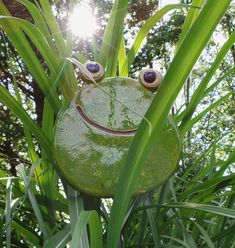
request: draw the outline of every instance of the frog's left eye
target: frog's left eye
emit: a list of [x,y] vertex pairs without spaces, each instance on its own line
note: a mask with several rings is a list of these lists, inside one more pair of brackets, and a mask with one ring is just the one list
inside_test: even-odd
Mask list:
[[[88,62],[84,64],[84,65],[88,71],[89,71],[90,75],[86,75],[88,74],[84,72],[83,71],[81,75],[83,80],[88,83],[92,83],[94,79],[95,81],[99,81],[103,78],[104,72],[104,70],[102,66],[98,63],[94,61],[88,61]],[[91,75],[93,79],[92,81],[90,77]]]
[[160,72],[154,69],[143,69],[140,73],[139,79],[142,85],[148,89],[154,91],[156,91],[160,84],[162,80],[162,76],[161,76]]

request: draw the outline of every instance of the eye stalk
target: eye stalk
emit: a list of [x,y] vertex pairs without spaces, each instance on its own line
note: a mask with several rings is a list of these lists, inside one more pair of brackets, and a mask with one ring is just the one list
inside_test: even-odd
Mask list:
[[162,76],[161,76],[160,72],[154,69],[142,69],[140,73],[139,80],[143,86],[152,91],[156,91],[160,84],[162,80]]
[[88,61],[88,62],[84,64],[84,65],[89,72],[90,74],[89,76],[88,73],[84,72],[81,73],[81,76],[83,80],[87,83],[91,83],[93,82],[90,77],[92,76],[92,77],[95,81],[99,81],[103,78],[104,74],[104,70],[102,66],[98,62],[92,61]]

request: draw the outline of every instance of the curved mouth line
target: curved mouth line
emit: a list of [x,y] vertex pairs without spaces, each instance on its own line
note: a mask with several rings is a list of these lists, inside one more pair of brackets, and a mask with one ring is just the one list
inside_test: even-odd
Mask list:
[[102,131],[112,135],[115,136],[128,136],[126,137],[134,136],[136,132],[136,129],[128,130],[117,130],[105,127],[95,122],[86,115],[86,114],[81,107],[82,106],[77,105],[76,108],[80,116],[86,123],[95,128]]

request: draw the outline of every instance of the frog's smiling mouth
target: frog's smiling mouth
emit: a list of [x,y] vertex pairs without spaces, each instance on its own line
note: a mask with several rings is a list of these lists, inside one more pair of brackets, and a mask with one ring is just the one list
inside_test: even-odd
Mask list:
[[77,111],[84,122],[85,122],[89,125],[93,127],[106,133],[110,134],[114,136],[125,136],[127,137],[134,136],[136,132],[136,129],[124,130],[118,130],[110,128],[105,127],[94,121],[90,118],[88,116],[83,110],[81,106],[79,105],[76,106]]

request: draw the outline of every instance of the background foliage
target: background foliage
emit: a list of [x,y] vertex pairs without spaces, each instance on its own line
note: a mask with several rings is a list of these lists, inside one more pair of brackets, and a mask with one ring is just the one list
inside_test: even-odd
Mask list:
[[[234,142],[235,104],[234,91],[235,85],[234,78],[235,64],[234,27],[235,5],[234,1],[223,1],[219,9],[212,1],[194,0],[192,4],[202,8],[185,8],[184,4],[162,8],[163,1],[114,1],[90,1],[100,27],[93,38],[85,41],[81,38],[73,37],[68,27],[68,12],[76,2],[70,1],[11,1],[0,1],[0,57],[0,176],[0,187],[1,193],[0,206],[0,247],[64,247],[70,243],[71,247],[102,247],[103,243],[108,247],[135,247],[234,247],[235,189],[234,165],[235,161]],[[179,169],[163,186],[148,194],[128,200],[131,196],[131,187],[126,199],[122,192],[117,194],[112,208],[112,201],[91,198],[71,189],[55,170],[51,149],[51,143],[53,139],[53,124],[60,107],[70,100],[80,79],[78,70],[66,58],[73,57],[82,62],[89,59],[99,60],[106,68],[106,75],[111,76],[116,74],[136,77],[140,69],[145,66],[153,67],[157,66],[165,77],[164,86],[168,80],[172,91],[176,92],[170,100],[175,102],[173,106],[162,101],[165,105],[160,105],[166,113],[170,110],[179,128],[183,145],[182,156]],[[200,33],[198,26],[200,19],[209,18],[211,22],[202,27],[209,31],[202,47],[192,47],[189,38],[190,29]],[[145,135],[142,125],[137,136],[147,145],[154,141]],[[155,97],[158,103],[170,94],[162,87]],[[122,174],[138,175],[138,162],[133,162],[133,168],[128,169]],[[142,45],[134,57],[130,52],[133,41]],[[179,64],[173,61],[180,61],[188,71],[180,87],[180,75],[184,73]],[[150,121],[153,113],[158,105],[151,105],[148,116]],[[131,149],[129,158],[134,161],[136,150]],[[119,186],[119,193],[126,179],[121,177]],[[199,44],[205,37],[194,35]],[[110,44],[114,44],[120,50],[114,51]],[[144,33],[143,44],[138,32]],[[189,5],[192,1],[180,1]],[[11,15],[19,19],[3,17]],[[199,58],[191,54],[197,51]],[[206,8],[212,11],[206,15]],[[170,14],[161,18],[169,10]]]

